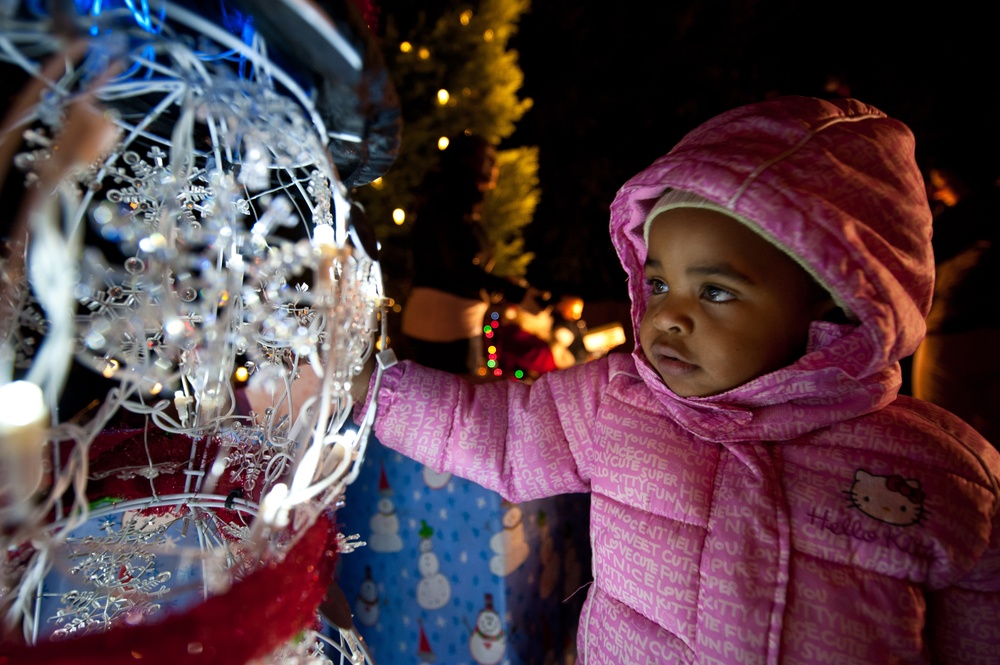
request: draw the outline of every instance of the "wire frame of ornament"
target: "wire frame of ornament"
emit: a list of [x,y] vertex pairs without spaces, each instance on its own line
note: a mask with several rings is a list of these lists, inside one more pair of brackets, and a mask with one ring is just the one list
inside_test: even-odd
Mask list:
[[[336,559],[363,543],[335,531],[335,513],[360,467],[375,408],[374,400],[355,426],[350,388],[385,327],[380,267],[358,206],[352,203],[328,148],[331,135],[348,142],[363,140],[328,126],[309,89],[270,57],[266,41],[249,20],[239,32],[181,3],[124,1],[102,3],[0,3],[0,65],[24,75],[0,133],[0,181],[21,199],[7,210],[0,296],[0,597],[0,662],[294,663],[371,662],[349,620],[325,631],[318,607],[336,601],[327,595]],[[361,67],[359,54],[337,39],[337,25],[310,1],[271,2],[270,11],[309,20],[350,66]],[[88,410],[61,413],[66,395],[90,390],[70,369],[83,366],[104,382]],[[240,369],[272,405],[261,410],[250,409],[234,376]],[[374,377],[381,379],[383,352]]]

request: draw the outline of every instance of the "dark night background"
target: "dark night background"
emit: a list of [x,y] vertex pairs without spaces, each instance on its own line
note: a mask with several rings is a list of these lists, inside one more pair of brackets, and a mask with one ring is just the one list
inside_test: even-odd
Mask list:
[[918,159],[952,140],[969,151],[967,158],[996,162],[997,48],[983,15],[959,10],[964,3],[943,4],[934,15],[912,3],[834,3],[799,2],[792,0],[700,0],[665,3],[640,9],[638,3],[618,2],[583,8],[568,0],[537,1],[522,20],[515,44],[525,76],[524,94],[536,103],[519,125],[513,140],[539,145],[542,200],[529,233],[529,246],[539,254],[532,265],[533,280],[550,281],[553,288],[571,288],[575,279],[588,298],[599,299],[624,294],[623,274],[607,238],[608,207],[618,187],[664,152],[699,122],[729,108],[782,93],[830,96],[845,92],[907,122],[918,136]]
[[[607,237],[608,208],[619,186],[666,151],[689,129],[723,110],[778,94],[805,94],[824,97],[850,94],[909,124],[918,138],[918,159],[925,163],[944,148],[992,169],[997,159],[998,133],[994,125],[998,99],[998,46],[985,5],[962,1],[937,4],[868,1],[832,3],[792,0],[679,0],[654,3],[620,2],[581,3],[577,0],[534,0],[509,46],[517,51],[525,79],[521,94],[535,102],[504,146],[539,145],[541,201],[527,235],[528,248],[538,254],[528,271],[530,280],[557,291],[575,291],[590,301],[625,298],[624,276]],[[385,0],[380,11],[402,19],[423,7],[429,11],[446,3]]]

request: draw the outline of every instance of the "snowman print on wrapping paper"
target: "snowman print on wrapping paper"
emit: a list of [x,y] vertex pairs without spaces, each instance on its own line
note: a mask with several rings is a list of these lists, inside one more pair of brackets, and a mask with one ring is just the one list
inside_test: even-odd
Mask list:
[[494,554],[490,562],[490,569],[493,574],[502,577],[507,576],[525,562],[531,550],[526,542],[521,508],[504,500],[503,504],[507,509],[502,518],[503,530],[493,535],[489,542],[490,547]]
[[418,560],[418,569],[422,578],[417,585],[417,603],[422,608],[431,610],[443,607],[448,603],[451,597],[451,589],[450,584],[446,577],[440,573],[439,559],[433,551],[433,543],[431,539],[435,531],[422,519],[419,533],[421,540],[418,547],[420,554]]
[[433,651],[424,629],[422,620],[418,619],[419,634],[418,653],[418,660],[422,663],[430,663],[436,661],[436,655]]
[[500,615],[494,610],[492,594],[486,593],[484,601],[484,607],[480,612],[477,618],[475,627],[469,639],[469,647],[470,655],[478,665],[494,665],[500,662],[505,653],[507,641]]
[[422,469],[422,477],[426,485],[429,489],[436,490],[445,488],[452,478],[452,474],[448,472],[438,472],[425,465]]
[[397,552],[401,550],[403,545],[399,532],[400,523],[396,513],[394,502],[390,498],[393,493],[383,465],[380,469],[379,490],[380,498],[377,503],[377,511],[369,520],[371,535],[368,541],[368,545],[372,551],[386,553]]
[[377,585],[372,578],[371,566],[365,566],[365,578],[360,585],[357,597],[355,603],[355,620],[366,626],[373,626],[378,622],[380,611]]

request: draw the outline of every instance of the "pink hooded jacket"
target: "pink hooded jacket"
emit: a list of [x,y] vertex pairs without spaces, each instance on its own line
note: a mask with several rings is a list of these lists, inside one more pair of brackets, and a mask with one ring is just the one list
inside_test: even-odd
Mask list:
[[592,665],[619,663],[999,663],[1000,648],[1000,455],[965,423],[937,407],[896,394],[902,381],[898,360],[912,353],[921,339],[932,292],[931,219],[908,128],[858,101],[782,98],[732,110],[705,123],[621,188],[611,208],[611,236],[628,275],[635,331],[646,305],[643,226],[647,213],[667,187],[692,192],[731,212],[804,264],[858,320],[857,326],[814,322],[808,352],[793,364],[715,396],[682,398],[668,390],[639,349],[544,375],[531,386],[509,381],[477,385],[403,361],[383,377],[375,432],[383,443],[429,466],[468,478],[517,502],[563,493],[590,492],[594,581],[583,609],[578,638],[580,662]]

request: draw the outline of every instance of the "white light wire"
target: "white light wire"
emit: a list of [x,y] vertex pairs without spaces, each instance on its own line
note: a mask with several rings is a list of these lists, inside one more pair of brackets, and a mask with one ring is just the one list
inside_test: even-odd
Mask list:
[[[42,529],[28,536],[38,549],[16,589],[17,597],[6,616],[19,615],[33,639],[37,639],[42,583],[51,566],[50,553],[84,522],[117,512],[180,505],[192,508],[195,519],[204,510],[232,509],[254,518],[251,525],[260,526],[259,506],[242,499],[203,494],[205,487],[170,495],[157,494],[151,481],[149,498],[119,502],[107,507],[89,508],[87,492],[89,446],[119,408],[144,416],[165,433],[196,437],[214,431],[210,423],[185,424],[168,415],[169,398],[146,404],[139,389],[139,378],[124,378],[119,387],[111,389],[90,422],[85,425],[61,422],[50,431],[56,447],[71,445],[73,450],[64,467],[54,454],[53,489],[35,508],[36,519],[24,529]],[[376,406],[373,398],[358,431],[342,431],[354,405],[342,386],[332,387],[343,361],[333,355],[341,321],[330,312],[325,318],[327,343],[320,396],[303,402],[289,427],[269,418],[265,438],[280,443],[279,425],[288,430],[286,445],[298,445],[311,428],[310,444],[296,461],[283,446],[273,446],[259,482],[272,486],[290,465],[297,470],[284,509],[293,512],[296,526],[308,525],[320,511],[335,501],[358,474]],[[104,83],[95,93],[102,102],[114,102],[138,96],[163,95],[138,123],[117,116],[113,121],[124,131],[120,144],[99,164],[94,180],[103,180],[125,152],[138,140],[168,148],[170,170],[177,183],[186,181],[187,172],[203,156],[192,142],[193,106],[181,103],[182,112],[169,140],[147,130],[161,116],[197,91],[190,86],[198,80],[210,85],[214,78],[202,61],[174,43],[168,49],[174,70],[135,52],[130,56],[134,69],[128,77]],[[253,65],[252,74],[257,81],[278,81],[307,115],[319,137],[331,136],[310,97],[266,56],[266,45],[256,35],[251,48],[201,17],[172,3],[166,3],[166,15],[239,54]],[[70,266],[79,255],[84,216],[97,191],[84,188],[81,198],[67,188],[57,200],[63,205],[62,215],[40,209],[33,214],[47,216],[35,223],[29,265],[41,268],[37,252]],[[65,378],[66,358],[55,358],[49,348],[72,346],[74,319],[58,315],[59,305],[74,294],[70,271],[51,270],[62,275],[36,275],[33,282],[51,326],[30,370],[32,378],[55,385]],[[318,168],[330,186],[335,244],[340,248],[347,242],[350,202],[327,152],[322,160],[294,164],[285,168]],[[336,265],[341,277],[333,283],[337,297],[368,297],[366,286],[381,294],[381,276],[378,265],[366,259]],[[14,43],[37,45],[46,38],[37,32],[11,33],[6,22],[0,26],[0,59],[15,63],[32,76],[41,69],[21,52]],[[219,136],[230,131],[226,118],[209,115],[206,122],[217,166],[234,160],[230,143]],[[241,308],[235,305],[216,304],[211,323],[215,335],[225,337],[231,321],[239,320]],[[292,188],[301,196],[293,204],[312,201],[307,188],[310,178],[293,176],[284,187],[247,195],[247,200],[260,201],[264,195]],[[44,82],[46,87],[66,99],[78,73],[70,62],[61,78]],[[226,393],[224,418],[233,417],[235,400],[227,377],[219,373],[207,379]],[[172,249],[176,247],[175,216],[160,216],[161,231]],[[215,367],[231,366],[236,359],[236,347],[228,341],[222,347],[223,362]],[[37,107],[5,131],[17,129],[39,120]],[[190,377],[179,368],[169,376],[180,380],[184,392],[191,394]],[[139,70],[175,77],[166,81],[139,78]],[[214,549],[211,531],[198,531],[204,548]],[[360,351],[362,364],[374,351],[371,338]],[[215,271],[222,273],[226,249],[216,254]],[[291,385],[286,374],[284,400],[292,407]],[[187,478],[212,478],[211,459],[203,475],[187,474]],[[380,358],[373,383],[378,389],[383,366]],[[46,524],[43,516],[55,509],[60,518]],[[65,221],[61,234],[52,225],[57,216]],[[63,497],[70,488],[74,497],[63,510]],[[314,218],[321,213],[317,203],[307,203]],[[382,340],[386,339],[384,301],[382,303]],[[186,468],[198,470],[200,463],[192,456]],[[50,51],[57,50],[58,41],[51,39]],[[147,449],[146,464],[154,464]],[[192,437],[192,454],[198,449]],[[204,394],[194,389],[196,400]]]

